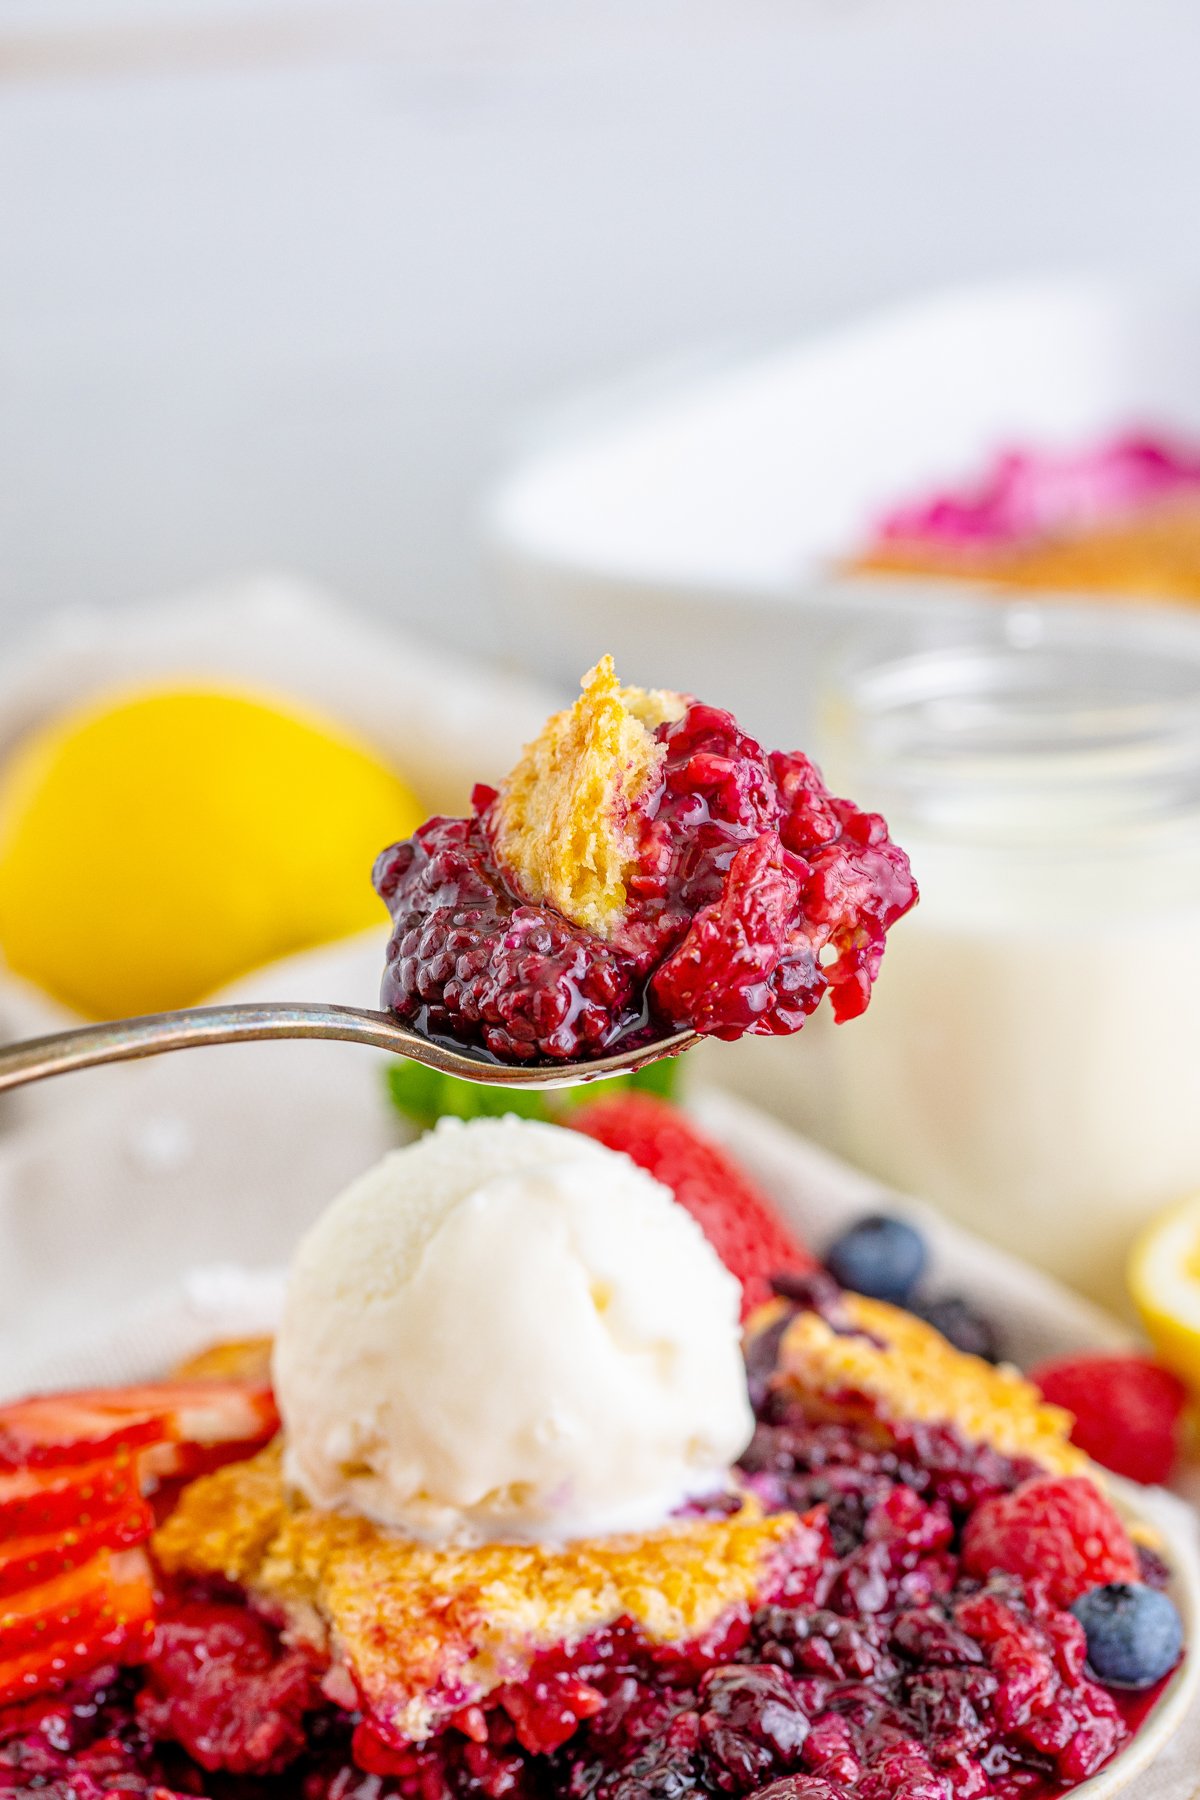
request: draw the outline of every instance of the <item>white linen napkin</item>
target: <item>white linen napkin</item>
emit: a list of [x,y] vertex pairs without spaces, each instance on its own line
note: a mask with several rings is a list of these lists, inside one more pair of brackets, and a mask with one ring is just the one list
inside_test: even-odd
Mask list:
[[[156,1290],[171,1291],[197,1268],[231,1261],[253,1271],[285,1262],[304,1228],[345,1184],[408,1133],[386,1097],[383,1053],[340,1043],[284,1041],[204,1048],[60,1077],[14,1097],[23,1101],[21,1123],[0,1137],[0,1393],[8,1395],[42,1382],[44,1367],[69,1369],[103,1340],[111,1323],[140,1308]],[[376,1005],[387,934],[382,930],[281,962],[226,990],[220,998],[314,1000]]]
[[[42,1357],[93,1337],[107,1321],[197,1264],[234,1257],[254,1267],[279,1262],[326,1199],[397,1137],[401,1127],[384,1100],[380,1057],[324,1043],[225,1047],[75,1075],[0,1096],[0,1388],[8,1392],[27,1384]],[[462,809],[476,779],[498,779],[543,722],[554,698],[526,681],[480,669],[369,621],[304,583],[282,576],[249,577],[145,605],[59,614],[0,668],[0,760],[30,726],[63,707],[163,679],[248,685],[311,705],[372,743],[403,772],[431,811]],[[379,932],[255,974],[224,997],[328,1000],[377,1005],[387,927],[381,906]],[[14,1039],[70,1026],[73,1016],[0,966],[0,1038]]]

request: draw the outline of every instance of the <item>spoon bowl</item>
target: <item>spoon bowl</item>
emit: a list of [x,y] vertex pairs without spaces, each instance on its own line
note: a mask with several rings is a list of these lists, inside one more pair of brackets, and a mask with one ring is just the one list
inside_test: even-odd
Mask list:
[[361,1044],[413,1060],[442,1073],[484,1085],[530,1089],[562,1088],[631,1073],[664,1057],[676,1055],[698,1042],[697,1033],[683,1031],[612,1055],[583,1062],[504,1064],[480,1053],[427,1037],[389,1013],[318,1003],[241,1003],[180,1010],[89,1025],[0,1047],[0,1091],[79,1069],[201,1046],[280,1039],[324,1039]]

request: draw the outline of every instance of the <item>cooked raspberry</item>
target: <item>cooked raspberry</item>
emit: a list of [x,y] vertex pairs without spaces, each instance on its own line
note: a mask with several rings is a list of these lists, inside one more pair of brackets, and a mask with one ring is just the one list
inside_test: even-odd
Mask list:
[[1014,1582],[962,1598],[955,1607],[955,1622],[982,1646],[994,1684],[988,1706],[991,1733],[1004,1735],[1019,1754],[1049,1758],[1061,1782],[1072,1785],[1096,1772],[1124,1742],[1128,1731],[1112,1698],[1085,1675],[1086,1640],[1077,1620],[1056,1608],[1036,1586],[1023,1594]]
[[1056,1359],[1042,1364],[1028,1373],[1047,1399],[1075,1414],[1072,1439],[1096,1461],[1119,1474],[1145,1484],[1167,1483],[1179,1455],[1181,1426],[1188,1399],[1186,1387],[1171,1373],[1148,1356],[1098,1354]]
[[500,1690],[495,1698],[512,1721],[518,1742],[525,1748],[537,1754],[547,1754],[557,1749],[575,1732],[580,1722],[602,1709],[605,1699],[600,1692],[570,1672],[555,1670]]
[[856,1800],[945,1800],[947,1790],[944,1778],[919,1743],[901,1740],[889,1748],[876,1764],[868,1768],[856,1792]]
[[584,1059],[682,1028],[722,1037],[797,1031],[828,990],[838,1020],[865,1008],[890,926],[917,897],[905,855],[890,842],[882,821],[829,794],[812,764],[800,754],[767,754],[723,711],[692,702],[681,718],[656,728],[662,751],[661,782],[630,826],[638,841],[624,912],[607,940],[569,921],[547,904],[531,903],[496,857],[492,836],[498,798],[492,788],[477,788],[471,819],[435,819],[379,857],[373,879],[393,918],[382,997],[384,1005],[429,1033],[477,1045],[504,1061]]
[[147,1664],[146,1685],[138,1699],[138,1720],[155,1738],[177,1740],[204,1769],[263,1774],[281,1770],[305,1748],[303,1716],[318,1700],[310,1661],[298,1650],[283,1650],[265,1624],[242,1606],[188,1602],[161,1622]]
[[1116,1581],[1138,1581],[1138,1557],[1122,1522],[1111,1503],[1087,1476],[1041,1477],[1028,1481],[1011,1493],[996,1496],[984,1502],[968,1521],[963,1535],[962,1564],[967,1571],[983,1578],[998,1570],[1043,1582],[1050,1599],[1065,1608],[1088,1589]]
[[661,964],[648,984],[655,1013],[673,1030],[690,1029],[729,1039],[762,1028],[782,1032],[795,1029],[816,1006],[826,984],[812,942],[802,938],[794,923],[800,907],[803,876],[772,831],[745,843],[733,857],[719,896],[695,914],[682,944]]
[[837,1681],[890,1680],[897,1674],[897,1664],[887,1649],[887,1631],[877,1617],[867,1616],[857,1622],[824,1608],[810,1610],[778,1605],[759,1609],[755,1616],[753,1642],[762,1660],[799,1675],[821,1675]]
[[894,1605],[923,1604],[952,1588],[956,1570],[947,1553],[955,1531],[947,1509],[938,1500],[930,1504],[902,1484],[877,1494],[863,1493],[858,1507],[860,1544],[843,1557],[842,1567],[829,1588],[831,1601],[843,1612],[873,1615]]
[[802,1688],[784,1670],[752,1665],[720,1669],[704,1677],[700,1693],[700,1743],[702,1766],[712,1786],[720,1792],[746,1794],[796,1767],[809,1729]]
[[802,1774],[783,1777],[758,1791],[754,1800],[843,1800],[844,1790],[835,1786],[820,1776]]
[[9,1800],[176,1800],[176,1787],[184,1793],[199,1791],[191,1778],[194,1771],[175,1768],[167,1779],[154,1751],[133,1717],[133,1685],[136,1677],[110,1666],[96,1671],[84,1681],[58,1695],[6,1709],[0,1715],[0,1792]]
[[744,1316],[772,1295],[771,1277],[784,1271],[804,1271],[815,1267],[814,1259],[791,1235],[768,1200],[725,1153],[676,1107],[648,1095],[630,1094],[597,1100],[582,1107],[568,1121],[577,1129],[612,1149],[623,1152],[667,1187],[701,1227],[728,1268],[742,1284]]

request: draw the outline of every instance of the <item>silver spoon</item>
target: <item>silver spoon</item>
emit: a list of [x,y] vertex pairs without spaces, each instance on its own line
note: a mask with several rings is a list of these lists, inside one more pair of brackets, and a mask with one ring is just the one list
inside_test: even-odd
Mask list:
[[505,1065],[425,1037],[388,1013],[318,1003],[245,1003],[181,1010],[90,1025],[0,1047],[0,1091],[86,1067],[141,1058],[193,1047],[270,1039],[315,1038],[352,1042],[392,1052],[444,1073],[482,1084],[526,1088],[564,1087],[629,1073],[699,1042],[696,1033],[681,1032],[612,1056],[581,1062]]

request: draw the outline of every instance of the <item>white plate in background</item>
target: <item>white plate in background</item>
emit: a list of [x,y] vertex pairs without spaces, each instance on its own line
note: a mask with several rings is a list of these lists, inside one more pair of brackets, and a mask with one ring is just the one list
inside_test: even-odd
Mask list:
[[1200,294],[1091,281],[1040,281],[958,290],[899,306],[840,330],[717,374],[616,416],[515,470],[493,496],[486,513],[490,540],[520,643],[537,672],[564,681],[589,664],[598,641],[613,649],[634,679],[683,686],[731,709],[772,743],[801,740],[823,659],[849,630],[902,617],[943,633],[966,605],[987,604],[969,584],[853,578],[838,573],[837,563],[865,546],[875,520],[888,506],[982,471],[996,451],[1019,444],[1078,448],[1130,427],[1162,428],[1200,439]]

